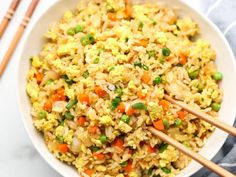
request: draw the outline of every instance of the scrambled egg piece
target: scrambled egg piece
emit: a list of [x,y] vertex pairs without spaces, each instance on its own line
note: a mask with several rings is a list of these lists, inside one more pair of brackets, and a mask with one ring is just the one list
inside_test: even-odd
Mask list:
[[123,40],[128,37],[130,37],[130,36],[132,33],[129,27],[125,26],[119,26],[121,27],[116,27],[114,30],[116,35],[122,40]]
[[125,69],[123,65],[118,65],[116,66],[115,66],[113,70],[111,70],[109,74],[110,80],[114,81],[112,82],[114,83],[120,81],[122,81],[124,76],[125,76]]
[[145,22],[151,22],[151,21],[145,14],[147,10],[148,9],[143,8],[143,6],[141,5],[134,5],[133,8],[133,16],[140,21],[144,23]]
[[161,153],[159,153],[160,159],[161,157],[160,162],[160,166],[165,167],[168,163],[176,161],[178,158],[179,153],[178,152],[175,148],[169,145],[165,151]]
[[29,82],[28,84],[27,82],[26,90],[28,94],[31,98],[36,100],[37,99],[38,99],[39,92],[40,90],[38,84],[37,84],[33,82]]
[[113,55],[118,55],[119,53],[119,49],[117,40],[113,38],[108,38],[106,41],[105,49],[110,50],[111,50]]
[[122,121],[120,121],[118,125],[118,127],[122,132],[127,133],[131,131],[132,129],[132,127]]
[[36,68],[40,67],[43,63],[39,58],[38,56],[34,56],[32,59],[32,66]]
[[80,71],[77,67],[76,65],[71,65],[73,66],[66,67],[66,73],[69,78],[73,78],[79,75],[80,75]]
[[72,43],[62,44],[60,45],[57,50],[57,55],[59,56],[63,56],[67,54],[70,55],[74,55],[77,48],[77,43],[70,42]]
[[63,136],[63,135],[65,131],[65,127],[63,126],[58,126],[55,130],[55,136]]
[[177,20],[177,25],[180,29],[180,31],[184,33],[186,35],[193,36],[197,34],[199,29],[198,28],[197,24],[194,22],[189,18],[183,18],[185,19],[181,19]]
[[63,16],[63,18],[62,18],[64,22],[70,22],[68,21],[72,20],[73,16],[73,13],[70,11],[66,11]]
[[129,177],[139,177],[140,175],[136,172],[130,172],[129,175]]
[[154,36],[155,40],[156,38],[158,42],[162,44],[165,44],[168,40],[166,34],[163,32],[156,32]]
[[66,131],[66,133],[62,136],[64,137],[64,141],[68,144],[71,144],[72,142],[73,137],[74,133],[73,130],[70,130]]
[[65,86],[66,84],[65,89],[65,94],[69,99],[73,100],[75,97],[75,92],[73,88],[69,88],[66,83]]
[[115,124],[114,123],[114,122],[110,116],[106,115],[107,116],[102,116],[100,119],[100,123],[104,125],[108,125],[107,126]]
[[128,84],[128,88],[131,90],[135,90],[137,87],[136,88],[135,84],[133,80],[131,80]]
[[154,121],[161,117],[163,115],[163,111],[162,107],[158,105],[159,104],[153,102],[149,102],[147,108],[147,109],[149,112],[149,114],[152,120]]

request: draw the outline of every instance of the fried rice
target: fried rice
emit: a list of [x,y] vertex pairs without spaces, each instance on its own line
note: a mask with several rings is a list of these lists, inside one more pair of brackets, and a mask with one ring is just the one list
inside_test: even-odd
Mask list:
[[179,107],[170,103],[162,98],[165,93],[217,118],[223,93],[218,84],[222,78],[222,74],[218,72],[215,64],[216,54],[208,42],[198,37],[199,31],[198,25],[189,17],[180,18],[177,14],[178,10],[169,8],[158,2],[150,4],[132,4],[128,1],[118,0],[92,0],[80,2],[75,10],[65,12],[61,19],[48,30],[45,35],[47,41],[39,54],[30,58],[31,66],[28,73],[26,90],[32,104],[32,113],[33,123],[37,130],[41,132],[48,148],[58,159],[76,168],[81,176],[106,177],[130,177],[149,176],[158,177],[175,176],[190,163],[190,159],[171,146],[154,136],[146,128],[152,125],[157,129],[164,132],[189,148],[197,152],[202,148],[214,129],[211,125],[184,111]]

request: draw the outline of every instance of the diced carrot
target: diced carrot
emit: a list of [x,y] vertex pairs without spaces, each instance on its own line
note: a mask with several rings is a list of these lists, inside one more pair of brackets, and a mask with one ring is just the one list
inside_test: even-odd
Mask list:
[[123,113],[124,113],[126,108],[124,103],[121,102],[118,106],[117,109],[118,112]]
[[107,14],[109,19],[112,21],[116,21],[117,20],[116,15],[115,13],[109,13]]
[[88,128],[88,131],[93,134],[96,134],[99,130],[100,129],[96,126],[92,126]]
[[148,153],[155,153],[156,151],[156,149],[150,145],[147,145],[147,149]]
[[177,113],[179,118],[182,120],[186,119],[185,118],[185,112],[183,111],[178,111]]
[[43,78],[43,74],[41,73],[37,73],[34,75],[36,79],[38,84],[40,84],[42,82]]
[[145,99],[147,95],[145,94],[140,90],[137,92],[137,96],[141,99]]
[[113,146],[115,146],[123,150],[124,149],[124,145],[123,147],[124,143],[123,140],[119,138],[115,139],[115,141],[113,142]]
[[164,125],[162,120],[157,120],[159,121],[155,121],[153,124],[154,126],[157,130],[161,130],[161,131],[165,129]]
[[111,158],[113,157],[113,154],[111,153],[106,154]]
[[93,175],[94,171],[90,169],[86,169],[85,168],[84,173],[91,177]]
[[66,144],[58,144],[58,150],[62,153],[67,153],[69,150],[68,145]]
[[79,97],[80,102],[82,103],[89,104],[90,103],[90,99],[88,95],[86,94],[80,94]]
[[80,116],[77,120],[77,124],[80,126],[84,126],[85,122],[86,122],[86,118],[84,116]]
[[144,72],[144,73],[141,79],[143,83],[148,84],[150,82],[151,78],[152,77],[150,77],[148,72]]
[[134,114],[135,112],[135,111],[130,105],[128,109],[126,112],[126,114],[130,116]]
[[103,97],[107,94],[105,90],[104,90],[99,86],[95,86],[94,90],[95,92],[99,97]]
[[125,1],[125,5],[126,3],[124,12],[125,14],[125,18],[130,19],[132,16],[132,7],[129,1],[127,0]]
[[132,161],[128,161],[127,167],[126,165],[124,168],[124,170],[128,173],[132,171],[133,169],[132,165]]
[[105,159],[105,155],[101,153],[93,153],[93,157],[94,157],[99,160],[104,160]]
[[142,39],[138,42],[133,44],[135,46],[140,46],[147,47],[148,43],[148,40],[144,39]]
[[52,95],[51,99],[52,97],[53,102],[58,101],[65,101],[66,99],[66,97],[64,93],[64,89],[62,88],[60,89],[59,89],[56,91],[58,92],[53,95]]
[[186,55],[185,55],[181,53],[179,57],[179,63],[183,65],[186,64],[187,60],[187,59]]
[[52,107],[53,103],[52,105],[52,100],[48,99],[45,103],[43,107],[43,109],[47,111],[51,111]]
[[159,103],[159,105],[161,105],[164,110],[167,111],[169,108],[169,102],[165,100],[161,100]]

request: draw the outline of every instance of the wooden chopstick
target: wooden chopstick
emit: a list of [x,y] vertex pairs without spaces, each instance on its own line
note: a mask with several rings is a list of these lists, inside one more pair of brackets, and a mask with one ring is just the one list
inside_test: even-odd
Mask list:
[[183,109],[190,113],[207,122],[223,130],[228,133],[233,135],[236,136],[236,128],[230,126],[226,124],[218,119],[214,118],[211,116],[205,113],[200,111],[201,110],[196,110],[184,103],[179,101],[177,101],[169,96],[168,95],[164,95],[164,99],[165,99],[171,103],[175,104],[179,106]]
[[226,177],[234,177],[236,176],[232,174],[223,168],[217,165],[211,161],[205,158],[199,154],[191,150],[180,143],[167,135],[164,133],[155,129],[154,127],[148,127],[148,130],[153,134],[164,141],[171,145],[183,153],[190,157],[204,166],[208,168],[216,173],[221,176]]
[[15,12],[15,11],[17,8],[21,0],[13,0],[8,9],[6,14],[3,19],[0,25],[0,38],[1,38],[5,31]]
[[40,0],[32,0],[28,8],[18,29],[7,51],[4,56],[0,65],[0,77],[1,77],[12,55],[23,33],[28,24],[33,13],[39,1]]

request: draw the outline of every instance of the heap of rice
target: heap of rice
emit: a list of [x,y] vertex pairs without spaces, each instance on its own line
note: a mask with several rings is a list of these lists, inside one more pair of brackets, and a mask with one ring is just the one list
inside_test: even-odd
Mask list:
[[122,0],[92,0],[88,2],[82,1],[74,12],[67,11],[58,23],[52,26],[46,33],[47,41],[40,54],[31,58],[31,67],[28,73],[27,92],[32,103],[32,116],[35,127],[41,132],[50,151],[60,160],[76,167],[82,176],[107,177],[174,176],[189,163],[190,159],[182,154],[173,147],[154,136],[147,130],[147,126],[154,124],[157,129],[163,131],[167,134],[193,150],[197,151],[204,146],[205,142],[214,129],[211,125],[198,119],[163,99],[164,92],[204,112],[216,117],[222,100],[222,92],[219,88],[216,78],[212,77],[217,71],[214,61],[217,56],[208,43],[201,39],[192,39],[199,32],[198,25],[189,18],[178,18],[174,10],[159,4],[131,4]]

